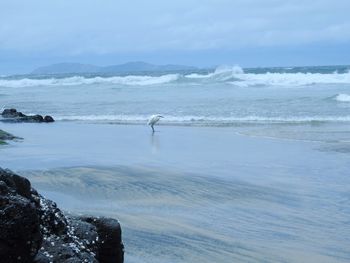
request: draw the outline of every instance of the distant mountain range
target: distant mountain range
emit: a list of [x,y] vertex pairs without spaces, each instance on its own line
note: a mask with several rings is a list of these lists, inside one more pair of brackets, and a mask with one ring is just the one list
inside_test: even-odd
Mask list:
[[198,69],[190,66],[176,65],[169,64],[167,65],[156,65],[144,62],[129,62],[123,64],[107,66],[102,67],[88,64],[74,63],[62,63],[54,64],[38,68],[33,71],[32,70],[32,74],[41,74],[45,75],[50,74],[59,74],[82,73],[120,73],[145,72],[149,72],[164,71],[162,72],[171,71],[193,70]]

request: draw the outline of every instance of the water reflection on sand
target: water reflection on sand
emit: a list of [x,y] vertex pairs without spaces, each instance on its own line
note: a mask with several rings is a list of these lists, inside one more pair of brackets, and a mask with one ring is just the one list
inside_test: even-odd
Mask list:
[[345,262],[350,261],[349,240],[350,232],[346,225],[350,212],[346,202],[347,194],[334,187],[330,193],[324,185],[303,184],[295,188],[269,186],[245,182],[244,180],[232,178],[228,180],[147,167],[119,167],[110,168],[102,167],[80,167],[42,171],[22,172],[32,180],[34,186],[67,210],[76,213],[91,213],[116,217],[122,222],[127,262]]

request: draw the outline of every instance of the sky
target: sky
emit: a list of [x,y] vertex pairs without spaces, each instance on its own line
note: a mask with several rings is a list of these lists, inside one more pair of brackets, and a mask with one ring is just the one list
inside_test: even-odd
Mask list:
[[177,0],[173,1],[159,0],[29,0],[0,0],[0,74],[28,73],[37,67],[60,62],[73,62],[86,63],[104,66],[133,61],[144,61],[157,64],[178,64],[208,67],[219,65],[239,65],[243,67],[323,65],[350,64],[350,0]]

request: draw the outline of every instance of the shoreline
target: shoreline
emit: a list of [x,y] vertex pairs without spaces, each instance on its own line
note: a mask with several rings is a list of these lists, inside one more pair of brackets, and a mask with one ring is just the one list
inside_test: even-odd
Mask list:
[[[11,142],[9,146],[2,150],[5,154],[3,160],[0,160],[0,165],[5,166],[15,170],[20,169],[54,168],[87,165],[103,165],[110,166],[121,164],[121,165],[154,163],[163,165],[173,159],[177,160],[184,154],[189,154],[184,149],[192,150],[194,154],[205,155],[206,160],[211,162],[211,153],[204,154],[205,151],[215,151],[225,159],[228,157],[220,153],[222,152],[238,154],[238,150],[249,155],[248,151],[254,154],[251,149],[247,149],[245,143],[251,148],[255,145],[262,145],[263,149],[256,150],[261,155],[267,145],[277,148],[283,148],[285,144],[294,151],[301,147],[308,151],[315,147],[319,149],[327,147],[331,150],[340,147],[350,148],[350,142],[346,131],[347,125],[335,126],[331,125],[313,126],[315,125],[279,127],[271,126],[237,127],[206,127],[170,126],[164,125],[156,126],[156,132],[152,135],[149,125],[119,125],[61,122],[56,122],[51,124],[33,124],[29,123],[15,124],[2,124],[2,128],[11,133],[24,139],[20,141]],[[329,139],[333,134],[337,134],[338,138]],[[29,165],[32,160],[37,165]],[[274,149],[271,154],[278,154]],[[133,156],[128,159],[126,155]],[[166,155],[167,159],[160,155]],[[259,156],[263,159],[267,156]],[[182,164],[185,160],[179,160]]]
[[[297,263],[302,258],[309,262],[346,262],[350,260],[348,237],[350,233],[344,224],[350,214],[345,201],[350,183],[348,163],[350,159],[347,149],[343,153],[324,148],[334,144],[326,141],[307,142],[298,140],[272,139],[237,134],[237,128],[223,128],[158,126],[153,136],[148,126],[141,126],[65,123],[58,122],[51,124],[5,124],[2,128],[25,139],[1,149],[3,155],[0,161],[0,167],[7,167],[30,179],[33,185],[48,198],[54,200],[64,210],[74,213],[108,216],[120,220],[126,251],[126,262],[205,262],[259,262],[263,261]],[[320,133],[311,126],[309,136]],[[243,130],[250,135],[263,130]],[[333,126],[326,131],[334,131]],[[339,142],[337,148],[345,144]]]

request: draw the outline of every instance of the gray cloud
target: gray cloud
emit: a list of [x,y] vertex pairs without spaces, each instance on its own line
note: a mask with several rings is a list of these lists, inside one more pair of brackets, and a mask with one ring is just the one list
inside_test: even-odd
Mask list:
[[261,45],[300,44],[321,41],[348,41],[350,37],[350,19],[347,13],[350,8],[350,1],[279,1],[275,0],[263,1],[172,1],[57,1],[2,1],[0,12],[1,22],[0,30],[1,48],[27,50],[38,48],[51,50],[61,48],[68,52],[104,52],[158,49],[195,49],[218,48],[235,48],[244,45]]
[[182,51],[223,50],[237,50],[251,48],[313,45],[342,44],[350,42],[350,0],[306,0],[302,1],[294,0],[204,0],[200,1],[188,0],[167,1],[157,0],[121,0],[117,1],[107,0],[72,0],[33,0],[29,1],[11,0],[1,0],[0,5],[0,52],[18,52],[22,54],[49,53],[64,56],[77,56],[83,54],[92,54],[101,55],[128,52]]

